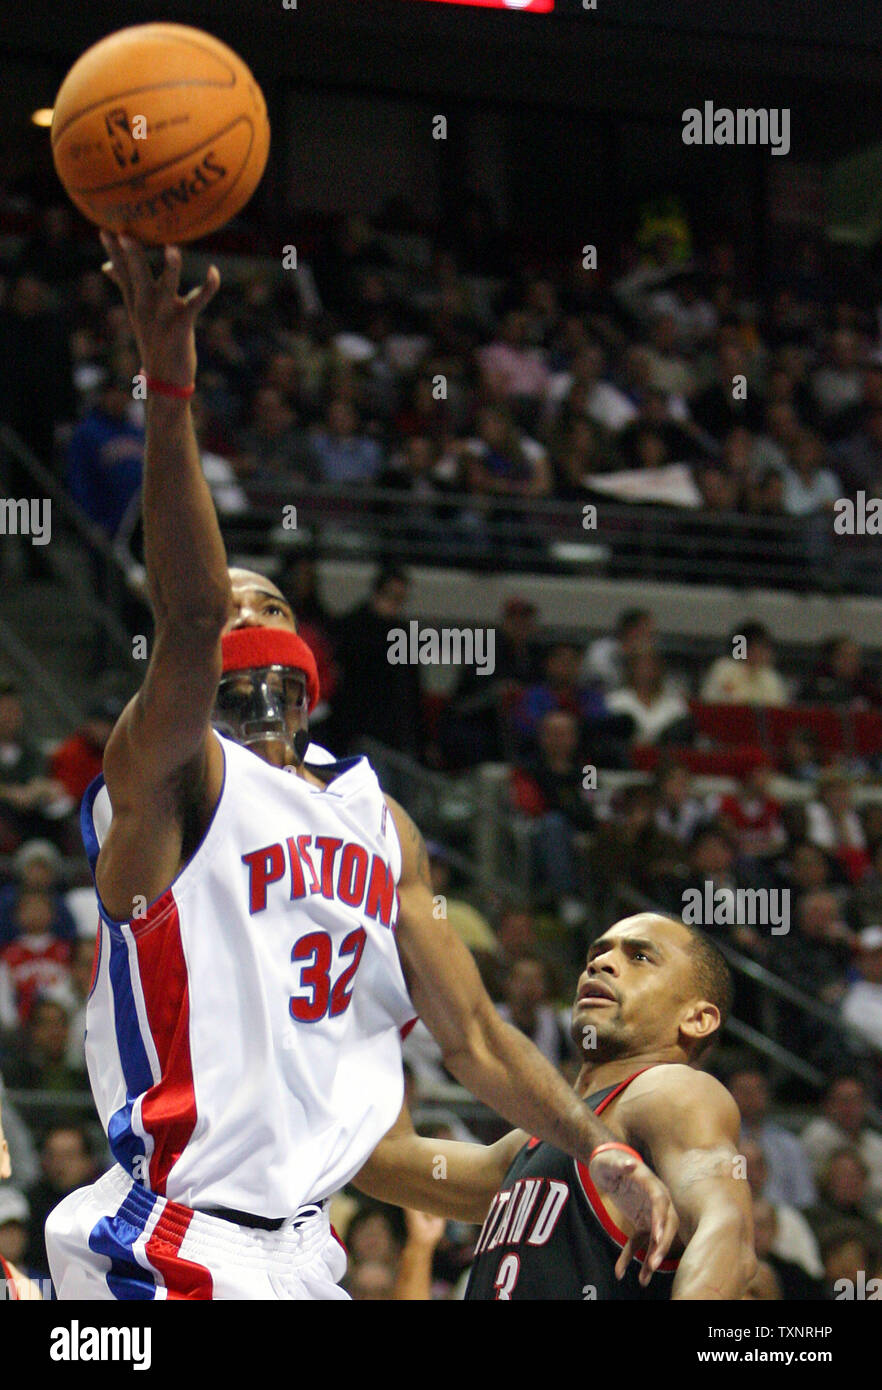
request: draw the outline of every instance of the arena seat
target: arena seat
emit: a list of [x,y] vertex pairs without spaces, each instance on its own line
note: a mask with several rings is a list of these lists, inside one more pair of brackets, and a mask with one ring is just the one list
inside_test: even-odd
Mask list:
[[757,743],[722,749],[700,749],[661,747],[657,745],[636,745],[631,750],[634,767],[641,771],[652,772],[663,756],[667,759],[672,753],[695,775],[743,778],[752,767],[768,760],[764,748]]
[[727,745],[759,745],[762,741],[760,713],[755,706],[718,703],[709,703],[695,700],[690,702],[690,712],[698,734],[717,743]]
[[838,754],[842,751],[846,742],[843,718],[839,710],[832,707],[804,705],[781,708],[768,708],[764,711],[766,732],[771,749],[776,753],[781,750],[794,729],[807,729],[813,733],[824,755]]

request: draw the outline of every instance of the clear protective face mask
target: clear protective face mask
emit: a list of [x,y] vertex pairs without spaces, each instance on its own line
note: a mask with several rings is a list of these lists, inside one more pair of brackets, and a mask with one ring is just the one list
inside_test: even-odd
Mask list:
[[303,674],[280,665],[262,668],[232,671],[223,675],[220,681],[211,720],[213,726],[217,732],[244,746],[251,747],[282,741],[302,758],[299,746],[303,743],[303,720],[308,708],[306,684]]

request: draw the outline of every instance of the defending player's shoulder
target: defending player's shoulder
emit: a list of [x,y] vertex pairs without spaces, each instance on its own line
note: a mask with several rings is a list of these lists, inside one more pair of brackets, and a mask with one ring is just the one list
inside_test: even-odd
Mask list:
[[616,1116],[632,1138],[649,1143],[662,1134],[678,1133],[699,1145],[708,1137],[724,1137],[736,1144],[740,1130],[740,1117],[735,1101],[723,1085],[710,1074],[684,1064],[671,1063],[653,1066],[636,1078],[623,1096]]

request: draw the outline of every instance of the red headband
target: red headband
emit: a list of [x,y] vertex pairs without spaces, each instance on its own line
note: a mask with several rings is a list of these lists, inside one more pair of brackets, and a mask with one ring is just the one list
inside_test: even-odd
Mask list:
[[313,710],[319,699],[319,682],[316,662],[312,651],[301,637],[287,630],[267,627],[242,627],[230,631],[222,637],[223,674],[233,671],[278,666],[292,668],[305,674],[309,712]]

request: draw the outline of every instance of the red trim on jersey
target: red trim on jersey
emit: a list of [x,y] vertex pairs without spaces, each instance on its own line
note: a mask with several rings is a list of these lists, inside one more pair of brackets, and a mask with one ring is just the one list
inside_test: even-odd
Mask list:
[[0,1254],[0,1268],[7,1283],[7,1287],[10,1292],[9,1297],[9,1301],[21,1301],[21,1297],[16,1280],[10,1266],[4,1258]]
[[176,1203],[167,1203],[147,1243],[145,1251],[147,1258],[162,1277],[169,1300],[192,1300],[211,1301],[213,1293],[212,1275],[204,1266],[180,1257],[179,1252],[194,1213]]
[[[629,1238],[616,1224],[606,1209],[599,1193],[589,1174],[588,1165],[574,1159],[577,1174],[585,1196],[595,1216],[605,1231],[622,1250]],[[600,1103],[594,1113],[599,1116],[608,1105],[641,1074],[651,1067],[644,1067],[631,1075],[613,1089]],[[662,1272],[673,1272],[679,1267],[679,1258],[666,1258],[657,1268]],[[634,1257],[641,1264],[645,1260],[647,1252],[644,1247],[635,1252]]]
[[416,1016],[407,1022],[399,1029],[400,1037],[402,1043],[406,1038],[419,1020],[419,1016]]
[[332,1236],[340,1246],[347,1258],[347,1261],[349,1258],[349,1252],[344,1242],[332,1224],[330,1224],[330,1229]]
[[151,908],[147,918],[154,924],[151,931],[138,930],[135,935],[139,976],[151,1036],[159,1062],[160,1080],[145,1093],[141,1107],[142,1124],[154,1141],[149,1170],[151,1189],[164,1197],[168,1175],[189,1141],[195,1127],[197,1115],[189,1034],[189,994],[187,964],[184,956],[177,905],[170,888]]

